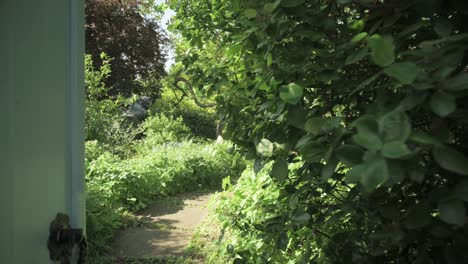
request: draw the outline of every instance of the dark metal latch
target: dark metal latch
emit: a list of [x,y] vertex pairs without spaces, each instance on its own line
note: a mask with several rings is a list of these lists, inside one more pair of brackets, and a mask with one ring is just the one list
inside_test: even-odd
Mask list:
[[62,213],[58,213],[55,219],[50,223],[49,236],[47,244],[49,251],[49,256],[51,260],[55,261],[59,261],[60,264],[70,264],[70,260],[72,255],[73,250],[77,245],[79,251],[77,264],[86,264],[87,246],[87,242],[82,229],[74,229],[70,227],[69,216]]

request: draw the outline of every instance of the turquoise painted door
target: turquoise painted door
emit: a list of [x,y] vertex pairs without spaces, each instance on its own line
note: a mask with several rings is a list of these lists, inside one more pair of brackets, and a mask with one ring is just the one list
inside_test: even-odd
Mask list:
[[85,203],[83,143],[83,104],[84,96],[83,79],[84,29],[83,0],[0,0],[0,250],[0,263],[11,264],[30,264],[52,263],[49,259],[47,247],[48,226],[58,211],[70,215],[73,227],[85,227]]

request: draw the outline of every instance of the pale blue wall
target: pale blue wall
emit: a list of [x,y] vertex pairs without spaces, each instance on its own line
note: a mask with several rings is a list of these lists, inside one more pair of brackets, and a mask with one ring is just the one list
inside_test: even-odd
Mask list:
[[29,264],[49,263],[46,243],[49,224],[57,212],[65,212],[71,215],[75,226],[84,226],[83,126],[83,56],[84,52],[83,13],[83,0],[0,0],[0,231],[0,263]]

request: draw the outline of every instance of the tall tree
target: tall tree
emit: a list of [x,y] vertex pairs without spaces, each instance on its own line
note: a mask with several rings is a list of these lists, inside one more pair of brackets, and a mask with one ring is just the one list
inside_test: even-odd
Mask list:
[[157,81],[165,75],[164,64],[166,59],[164,47],[167,42],[167,38],[155,20],[146,16],[141,12],[147,2],[136,0],[86,0],[86,53],[91,54],[96,67],[101,66],[102,62],[100,55],[103,51],[112,58],[111,65],[112,74],[106,81],[107,86],[113,88],[106,94],[111,95],[119,94],[126,95],[133,93],[155,95],[159,90],[158,82],[145,88],[140,82],[151,77]]

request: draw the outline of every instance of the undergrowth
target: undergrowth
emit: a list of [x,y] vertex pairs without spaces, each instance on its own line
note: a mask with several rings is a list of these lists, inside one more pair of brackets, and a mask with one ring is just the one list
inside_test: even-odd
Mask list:
[[[136,224],[132,213],[164,197],[183,192],[220,189],[222,179],[229,176],[236,177],[245,167],[243,159],[229,143],[218,144],[209,139],[209,133],[215,133],[213,111],[206,109],[199,109],[187,99],[181,101],[165,93],[151,108],[149,117],[143,121],[128,120],[123,112],[138,97],[124,98],[120,96],[110,97],[103,81],[111,75],[110,64],[111,58],[102,54],[103,64],[99,69],[94,68],[90,55],[86,57],[85,67],[86,77],[86,173],[87,200],[86,215],[90,263],[139,263],[137,259],[109,259],[103,256],[110,250],[114,233],[117,229]],[[149,260],[142,263],[180,263],[178,258],[166,258],[162,260]],[[183,117],[196,116],[188,122]],[[158,225],[151,228],[160,228]]]
[[94,159],[87,159],[87,218],[89,239],[93,250],[92,254],[96,254],[108,248],[109,243],[112,238],[114,230],[124,225],[122,218],[126,212],[133,212],[144,207],[162,197],[182,192],[206,190],[220,188],[222,179],[227,176],[234,176],[240,172],[244,165],[240,156],[229,154],[229,144],[203,143],[203,144],[186,141],[156,145],[151,148],[140,146],[146,142],[142,141],[137,148],[137,154],[129,159],[124,159],[105,151],[99,154],[94,152],[99,149],[96,142],[87,142],[88,156]]

